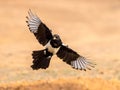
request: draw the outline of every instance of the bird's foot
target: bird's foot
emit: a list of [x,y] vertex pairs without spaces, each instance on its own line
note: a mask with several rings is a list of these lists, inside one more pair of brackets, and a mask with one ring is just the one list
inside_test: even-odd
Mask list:
[[46,55],[46,48],[44,51],[44,55]]
[[51,57],[52,56],[48,56],[47,59],[50,59]]

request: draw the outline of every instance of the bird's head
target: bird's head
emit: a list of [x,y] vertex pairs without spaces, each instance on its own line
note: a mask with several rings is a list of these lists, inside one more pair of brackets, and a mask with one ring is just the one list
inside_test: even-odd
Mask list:
[[60,39],[59,35],[58,34],[54,34],[53,36],[53,40],[57,40]]
[[54,34],[52,39],[51,42],[52,46],[56,48],[60,46],[61,44],[62,46],[62,42],[59,36],[60,35]]

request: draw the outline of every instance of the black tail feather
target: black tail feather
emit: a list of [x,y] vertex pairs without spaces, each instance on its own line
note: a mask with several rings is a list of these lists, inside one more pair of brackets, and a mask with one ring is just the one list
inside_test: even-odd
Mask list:
[[[45,69],[49,67],[50,62],[52,55],[46,55],[44,54],[44,50],[40,50],[38,51],[33,51],[32,56],[34,60],[33,61],[33,65],[31,65],[31,67],[33,70],[37,70],[41,68],[41,69]],[[47,51],[46,53],[48,54]]]

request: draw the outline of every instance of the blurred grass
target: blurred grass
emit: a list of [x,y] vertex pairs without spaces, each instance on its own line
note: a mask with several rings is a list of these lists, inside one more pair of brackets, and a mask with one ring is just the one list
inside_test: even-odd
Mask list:
[[20,82],[5,84],[1,84],[0,87],[1,90],[3,89],[4,90],[4,89],[7,90],[62,90],[60,89],[67,90],[119,90],[120,88],[120,81],[116,80],[108,80],[108,81],[98,78],[87,78],[80,77],[76,78],[71,78],[67,79],[65,78],[53,80],[54,79],[44,80],[42,82],[42,80],[30,82]]

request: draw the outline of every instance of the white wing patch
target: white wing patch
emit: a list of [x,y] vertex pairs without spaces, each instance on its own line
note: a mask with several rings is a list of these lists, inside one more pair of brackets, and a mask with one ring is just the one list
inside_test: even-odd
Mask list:
[[27,21],[30,31],[33,33],[37,33],[39,25],[41,24],[41,20],[39,18],[36,14],[33,14],[31,10],[28,11],[29,17],[25,17],[29,20]]
[[86,69],[92,70],[90,68],[90,67],[94,67],[94,64],[90,62],[87,60],[85,59],[87,58],[82,57],[78,57],[77,60],[71,61],[71,64],[73,68],[82,70],[86,71]]

